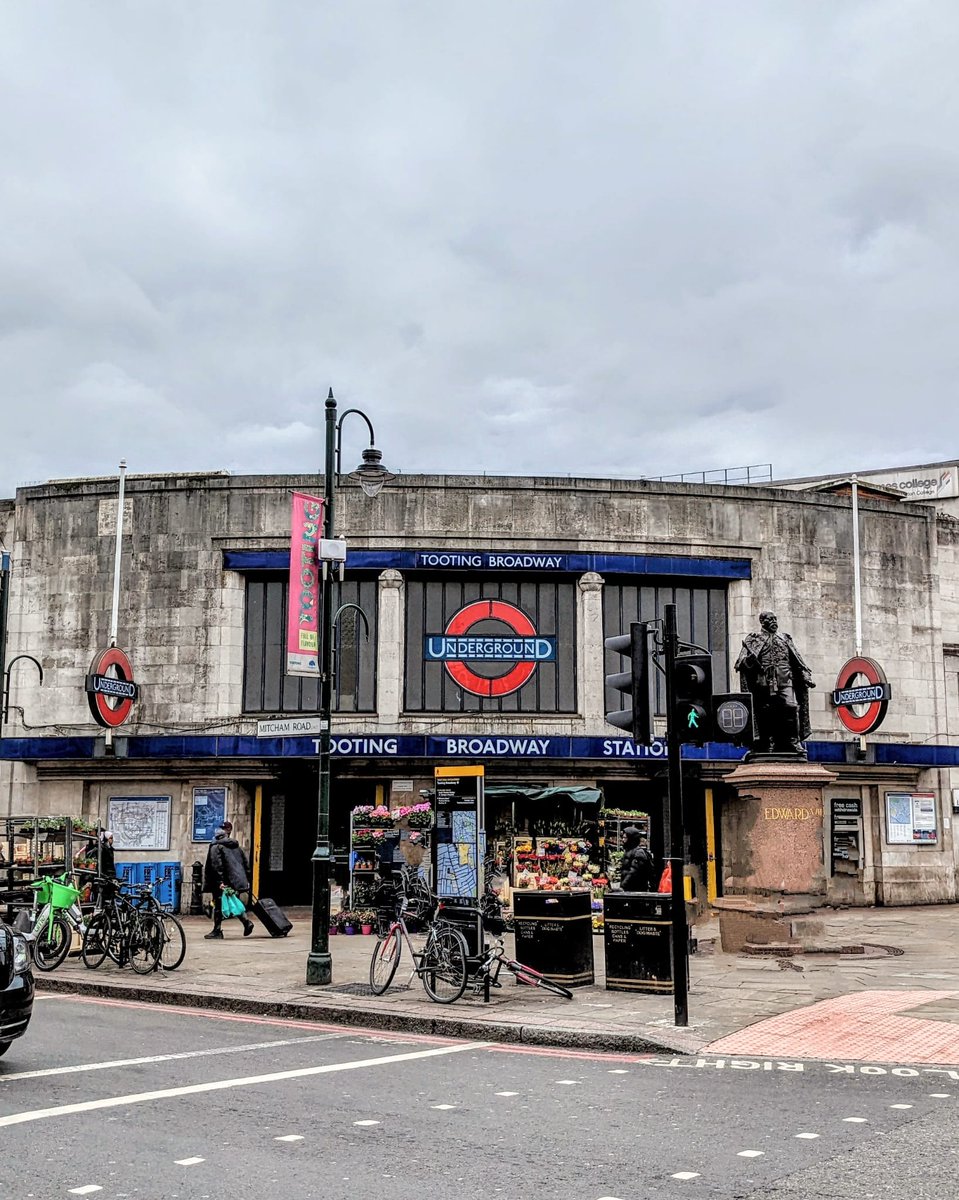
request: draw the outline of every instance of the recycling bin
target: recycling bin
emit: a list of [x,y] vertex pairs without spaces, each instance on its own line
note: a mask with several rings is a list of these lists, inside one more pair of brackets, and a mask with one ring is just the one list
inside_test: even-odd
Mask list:
[[668,894],[656,893],[608,891],[604,898],[604,945],[607,989],[640,992],[671,993],[673,989],[671,955],[671,898]]
[[555,892],[520,889],[514,889],[512,894],[515,940],[515,956],[518,961],[544,975],[547,979],[567,987],[591,985],[594,981],[591,891],[585,890]]

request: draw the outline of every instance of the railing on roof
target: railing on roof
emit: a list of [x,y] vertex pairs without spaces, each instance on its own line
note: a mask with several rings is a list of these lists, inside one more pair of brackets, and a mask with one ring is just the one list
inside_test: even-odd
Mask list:
[[648,475],[641,478],[662,482],[674,481],[685,483],[713,483],[729,485],[736,484],[771,483],[773,476],[773,468],[771,463],[728,468],[723,468],[697,472],[691,472],[653,477]]

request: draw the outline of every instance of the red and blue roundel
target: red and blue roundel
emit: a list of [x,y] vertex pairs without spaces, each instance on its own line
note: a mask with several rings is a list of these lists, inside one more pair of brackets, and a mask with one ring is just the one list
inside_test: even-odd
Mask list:
[[485,698],[501,697],[516,691],[530,680],[539,663],[556,661],[556,637],[538,634],[530,618],[519,608],[503,600],[477,600],[457,611],[449,621],[443,634],[426,636],[424,656],[427,661],[443,662],[449,675],[464,691]]

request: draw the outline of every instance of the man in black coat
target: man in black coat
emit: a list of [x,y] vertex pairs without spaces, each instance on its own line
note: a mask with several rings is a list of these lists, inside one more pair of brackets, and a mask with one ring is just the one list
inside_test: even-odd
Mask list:
[[[216,831],[215,838],[209,849],[204,871],[203,890],[213,895],[213,930],[206,935],[206,939],[222,939],[222,892],[225,887],[231,887],[238,893],[249,893],[251,887],[249,877],[250,873],[248,861],[238,842],[232,837],[232,823],[226,822]],[[254,924],[245,914],[240,918],[244,927],[244,937],[253,933]]]
[[623,832],[624,853],[620,868],[620,885],[622,890],[628,892],[651,892],[656,889],[658,878],[653,858],[642,838],[641,832],[637,826],[628,826]]

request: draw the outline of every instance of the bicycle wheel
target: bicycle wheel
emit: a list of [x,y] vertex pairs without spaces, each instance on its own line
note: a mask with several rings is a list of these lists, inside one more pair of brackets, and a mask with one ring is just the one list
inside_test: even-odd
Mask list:
[[387,990],[394,978],[400,961],[402,949],[402,938],[399,929],[395,927],[390,929],[385,938],[378,940],[374,948],[370,964],[370,986],[373,995],[381,995]]
[[132,922],[128,931],[128,951],[130,964],[136,973],[146,974],[158,968],[164,942],[163,928],[158,918],[152,914],[144,913]]
[[90,969],[95,969],[101,966],[108,954],[108,947],[112,934],[111,922],[107,912],[101,911],[92,915],[87,923],[86,932],[83,939],[81,957],[85,966]]
[[459,931],[447,926],[434,926],[430,931],[418,971],[421,976],[425,990],[431,999],[439,1003],[453,1003],[461,997],[466,987],[468,948],[464,937]]
[[33,948],[34,963],[38,970],[49,972],[55,969],[63,962],[69,952],[72,940],[72,932],[66,920],[58,914],[53,917],[52,925],[46,920],[36,927]]
[[163,945],[161,951],[159,963],[161,969],[169,971],[175,970],[182,964],[186,953],[186,937],[182,926],[176,917],[167,913],[156,913],[156,919],[160,922],[163,938]]
[[537,987],[567,999],[573,999],[573,993],[567,988],[548,979],[533,969],[514,961],[508,961],[507,965],[514,975],[518,984]]

